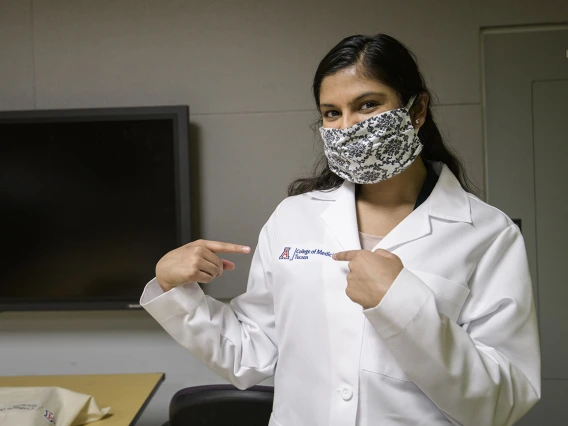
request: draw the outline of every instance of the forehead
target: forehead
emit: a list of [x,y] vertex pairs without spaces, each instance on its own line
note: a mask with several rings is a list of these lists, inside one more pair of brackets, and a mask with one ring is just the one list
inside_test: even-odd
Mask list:
[[396,92],[390,87],[374,79],[369,78],[363,75],[354,67],[351,67],[328,76],[323,79],[320,90],[320,104],[331,103],[347,103],[363,93],[370,92],[376,92],[383,93],[388,97],[397,97]]

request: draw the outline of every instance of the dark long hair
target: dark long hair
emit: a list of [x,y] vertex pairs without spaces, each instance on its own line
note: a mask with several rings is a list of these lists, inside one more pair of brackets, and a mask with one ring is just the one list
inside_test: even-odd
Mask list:
[[[313,83],[313,94],[316,105],[319,111],[321,85],[324,78],[347,68],[355,66],[365,77],[374,79],[394,89],[399,95],[404,106],[414,94],[419,97],[425,93],[432,99],[430,91],[427,89],[417,64],[415,55],[399,41],[385,34],[379,34],[372,36],[357,35],[345,38],[330,51],[319,64]],[[418,132],[423,148],[421,154],[424,161],[442,162],[452,171],[466,191],[476,193],[477,189],[468,178],[462,163],[458,156],[446,146],[434,119],[429,103],[425,121]],[[329,169],[326,157],[322,155],[315,167],[313,177],[297,179],[289,185],[287,193],[291,196],[317,190],[329,190],[341,185],[344,181]],[[320,118],[316,126],[322,125]]]

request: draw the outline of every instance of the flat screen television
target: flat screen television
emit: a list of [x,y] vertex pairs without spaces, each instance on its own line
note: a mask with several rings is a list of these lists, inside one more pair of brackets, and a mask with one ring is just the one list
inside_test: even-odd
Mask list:
[[145,285],[155,274],[155,264],[165,253],[191,240],[190,203],[189,110],[187,106],[0,112],[0,241],[2,248],[0,258],[0,310],[86,310],[139,309],[139,299]]

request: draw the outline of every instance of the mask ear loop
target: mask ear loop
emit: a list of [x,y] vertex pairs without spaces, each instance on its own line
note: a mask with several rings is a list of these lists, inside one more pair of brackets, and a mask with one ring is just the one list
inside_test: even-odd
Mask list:
[[405,107],[405,108],[409,114],[410,112],[410,110],[413,105],[413,104],[417,97],[417,95],[413,95],[409,100],[409,101]]
[[[417,95],[415,95],[411,97],[408,103],[405,108],[405,109],[410,121],[412,121],[411,119],[410,110],[414,103],[417,97]],[[413,127],[416,137],[418,134],[419,129],[417,129]]]

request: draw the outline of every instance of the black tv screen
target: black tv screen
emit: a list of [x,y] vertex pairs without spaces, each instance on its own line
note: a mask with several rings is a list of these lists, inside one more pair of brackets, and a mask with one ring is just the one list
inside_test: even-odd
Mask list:
[[137,308],[144,285],[153,277],[156,263],[165,253],[191,240],[190,229],[189,165],[188,142],[189,111],[187,107],[151,107],[83,110],[61,110],[0,113],[0,239],[3,247],[0,259],[0,310],[107,309]]

